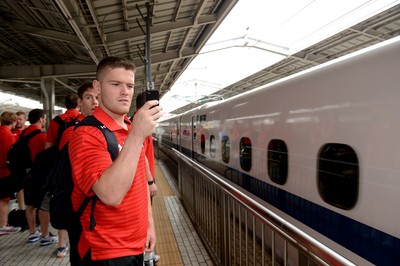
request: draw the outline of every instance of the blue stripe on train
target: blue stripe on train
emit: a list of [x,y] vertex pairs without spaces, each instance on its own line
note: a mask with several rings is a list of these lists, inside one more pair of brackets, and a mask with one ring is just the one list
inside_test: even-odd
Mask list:
[[[400,239],[386,233],[347,217],[300,197],[241,172],[215,161],[202,160],[201,163],[248,191],[256,196],[311,228],[348,249],[354,253],[376,265],[396,265],[400,260]],[[192,156],[191,150],[186,149],[182,149],[182,153],[190,157]],[[178,150],[177,144],[167,143],[163,143],[171,146]]]

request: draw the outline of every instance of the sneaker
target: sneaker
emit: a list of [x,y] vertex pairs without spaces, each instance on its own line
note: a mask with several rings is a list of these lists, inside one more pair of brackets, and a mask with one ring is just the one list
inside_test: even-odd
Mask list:
[[21,227],[5,226],[1,227],[0,228],[0,235],[4,235],[16,233],[20,231],[21,229]]
[[50,232],[48,237],[42,237],[40,241],[40,246],[47,246],[51,244],[59,242],[58,241],[58,237],[54,235]]
[[41,232],[37,230],[35,233],[29,235],[28,242],[30,243],[34,243],[38,242],[41,238]]
[[57,258],[64,258],[66,255],[68,248],[67,246],[63,247],[59,247],[56,251],[56,254]]
[[154,261],[157,262],[160,260],[160,256],[158,255],[154,255]]

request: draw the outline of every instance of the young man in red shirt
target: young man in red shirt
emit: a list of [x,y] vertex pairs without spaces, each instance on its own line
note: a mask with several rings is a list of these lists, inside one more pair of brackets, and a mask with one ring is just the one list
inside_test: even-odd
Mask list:
[[[80,114],[78,102],[79,99],[77,94],[69,94],[65,97],[65,101],[64,103],[66,108],[67,108],[66,112],[58,116],[62,119],[60,120],[68,122],[78,117]],[[54,118],[50,122],[47,132],[46,141],[45,149],[46,147],[46,149],[54,145],[58,145],[60,140],[58,138],[57,140],[58,134],[58,132],[60,125]]]
[[[95,109],[99,105],[98,98],[98,94],[94,91],[93,84],[88,82],[81,85],[78,89],[78,105],[80,112],[79,116],[75,119],[79,122],[83,120],[87,116],[92,115]],[[67,128],[62,135],[59,145],[59,150],[61,150],[65,144],[69,141],[72,136],[74,130],[74,126]]]
[[15,142],[15,138],[11,130],[15,126],[17,117],[14,113],[5,111],[1,114],[0,123],[1,121],[0,132],[0,196],[0,236],[2,235],[14,233],[18,232],[22,229],[19,227],[8,226],[8,208],[10,199],[13,195],[15,191],[12,178],[6,162],[8,152],[11,146]]
[[[69,94],[65,97],[64,104],[67,109],[65,113],[58,115],[60,119],[65,122],[70,122],[77,118],[80,114],[78,101],[79,101],[78,95],[74,94]],[[58,136],[60,125],[54,118],[50,122],[47,132],[45,147],[47,149],[55,145],[59,145],[61,137],[62,136]],[[47,232],[50,220],[49,209],[50,198],[50,194],[46,193],[42,204],[39,211],[40,215],[41,220],[41,225],[43,224],[44,228],[41,230]],[[58,230],[58,246],[56,252],[57,257],[63,258],[67,251],[66,240],[67,230]],[[54,243],[55,238],[51,238],[47,239],[41,239],[41,245],[44,246]]]
[[[15,113],[17,117],[17,119],[15,127],[12,131],[17,141],[23,130],[25,130],[27,126],[26,125],[27,118],[25,113],[21,111],[19,111]],[[17,196],[18,208],[22,210],[25,209],[24,198],[23,189],[21,189],[21,190],[17,192]]]
[[[26,215],[30,234],[28,240],[29,243],[34,243],[38,242],[42,238],[47,238],[52,236],[47,232],[41,232],[37,229],[36,224],[36,209],[40,207],[43,197],[38,191],[38,185],[30,179],[28,178],[24,187],[24,196],[26,208]],[[36,130],[43,130],[46,126],[47,116],[43,109],[34,109],[29,112],[28,116],[28,120],[31,124],[24,130],[23,135],[27,135]],[[32,137],[28,142],[32,161],[34,161],[36,154],[44,150],[45,144],[46,135],[45,131]],[[41,218],[39,213],[39,219]]]
[[[94,91],[92,83],[83,83],[78,89],[78,105],[81,113],[77,118],[78,122],[82,121],[84,117],[88,116],[93,114],[95,107],[98,106],[98,97],[96,92]],[[71,266],[76,266],[80,265],[80,260],[78,252],[78,245],[80,233],[80,228],[67,228],[68,233],[70,248],[70,262]],[[64,146],[70,139],[74,131],[74,125],[66,129],[62,135],[59,145],[59,150],[61,150]],[[61,245],[59,240],[59,246],[56,253],[57,257],[62,258],[66,255],[67,249],[67,245]]]
[[69,144],[69,149],[74,185],[72,202],[76,212],[85,197],[96,195],[98,200],[94,208],[94,214],[96,221],[96,225],[93,230],[89,229],[91,208],[87,206],[80,219],[83,229],[80,239],[78,249],[84,265],[113,265],[117,266],[132,265],[143,266],[143,251],[152,252],[156,241],[148,187],[146,175],[145,154],[143,148],[143,142],[153,131],[161,114],[161,107],[150,108],[158,104],[156,100],[147,102],[136,114],[131,123],[126,115],[129,110],[134,92],[135,76],[135,66],[131,61],[117,57],[106,57],[98,64],[96,78],[93,82],[94,89],[99,94],[99,108],[95,109],[93,116],[114,133],[118,143],[119,154],[115,161],[111,159],[104,136],[98,128],[90,126],[81,126],[76,128]]
[[27,120],[25,112],[19,111],[15,113],[17,117],[17,122],[14,129],[12,131],[17,141],[20,136],[22,132],[26,127],[26,122]]

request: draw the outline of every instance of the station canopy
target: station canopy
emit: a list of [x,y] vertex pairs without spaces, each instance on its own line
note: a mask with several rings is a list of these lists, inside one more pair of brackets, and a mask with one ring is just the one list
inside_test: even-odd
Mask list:
[[[104,57],[112,55],[132,59],[138,68],[136,76],[135,95],[149,88],[145,74],[151,73],[153,88],[159,90],[166,103],[181,93],[174,93],[173,87],[183,86],[195,94],[180,107],[170,112],[179,113],[211,100],[227,98],[374,44],[400,35],[400,1],[387,0],[363,1],[342,1],[347,4],[340,10],[339,17],[332,17],[330,21],[323,20],[335,6],[343,6],[339,3],[329,4],[324,1],[292,1],[290,7],[278,10],[261,7],[260,3],[276,1],[242,0],[238,1],[220,0],[145,1],[113,0],[56,0],[16,1],[0,0],[0,63],[0,92],[5,92],[42,102],[46,99],[43,82],[50,79],[54,85],[55,104],[62,107],[65,95],[76,90],[83,82],[94,80],[97,63]],[[208,79],[206,69],[214,71],[210,60],[208,67],[196,68],[196,60],[216,58],[219,52],[229,54],[233,58],[244,50],[261,50],[271,63],[265,64],[266,59],[251,62],[259,68],[249,69],[241,59],[236,61],[238,69],[243,68],[246,75],[236,80],[225,81],[226,76],[234,74],[220,67],[220,78],[216,80]],[[297,40],[282,39],[278,41],[266,38],[275,36],[278,31],[288,31],[287,36],[296,35],[288,22],[297,23],[303,17],[308,17],[309,23],[319,25],[314,31],[324,32],[319,39],[314,39],[312,43],[300,42],[305,36],[298,36]],[[265,18],[277,14],[285,20],[274,24],[275,28],[265,22]],[[0,96],[0,109],[12,108],[12,100]],[[356,17],[353,24],[345,23],[334,30],[330,27],[349,17]],[[253,28],[264,29],[265,37],[253,33]],[[231,33],[223,37],[217,30],[223,30]],[[233,20],[228,17],[235,13],[242,16]],[[188,73],[197,71],[196,78],[190,78]],[[365,14],[357,16],[359,10],[368,10]],[[254,23],[244,29],[245,23]],[[146,73],[146,64],[152,67]],[[317,6],[321,8],[319,12],[314,11]],[[136,108],[133,102],[131,113]],[[315,36],[310,31],[308,36]],[[18,110],[23,108],[13,107]]]

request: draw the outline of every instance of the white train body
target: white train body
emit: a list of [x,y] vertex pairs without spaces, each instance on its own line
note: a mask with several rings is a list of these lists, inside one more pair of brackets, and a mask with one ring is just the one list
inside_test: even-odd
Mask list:
[[[394,265],[400,261],[400,213],[397,208],[400,201],[400,40],[396,38],[354,54],[226,100],[208,104],[161,122],[156,131],[164,148],[175,147],[214,170],[223,169],[220,173],[235,172],[227,178],[283,217],[351,260],[359,264],[363,263]],[[355,152],[349,168],[344,168],[342,177],[355,178],[353,184],[357,188],[343,193],[349,196],[354,195],[354,199],[344,200],[344,207],[334,199],[333,203],[322,196],[321,188],[328,190],[331,183],[322,184],[323,164],[319,157],[325,148],[328,158],[342,158],[340,152]],[[272,181],[269,174],[268,145],[277,139],[287,145],[287,178],[281,183]],[[240,156],[248,156],[239,143],[244,138],[251,141],[251,162],[241,165]],[[339,191],[331,191],[327,197],[338,197]],[[229,138],[228,148],[222,144],[224,136]],[[333,180],[336,172],[324,177]],[[257,192],[256,184],[261,184],[262,191]],[[266,195],[270,193],[277,193],[277,197]],[[225,156],[230,151],[229,161]],[[334,163],[329,166],[336,168]]]

